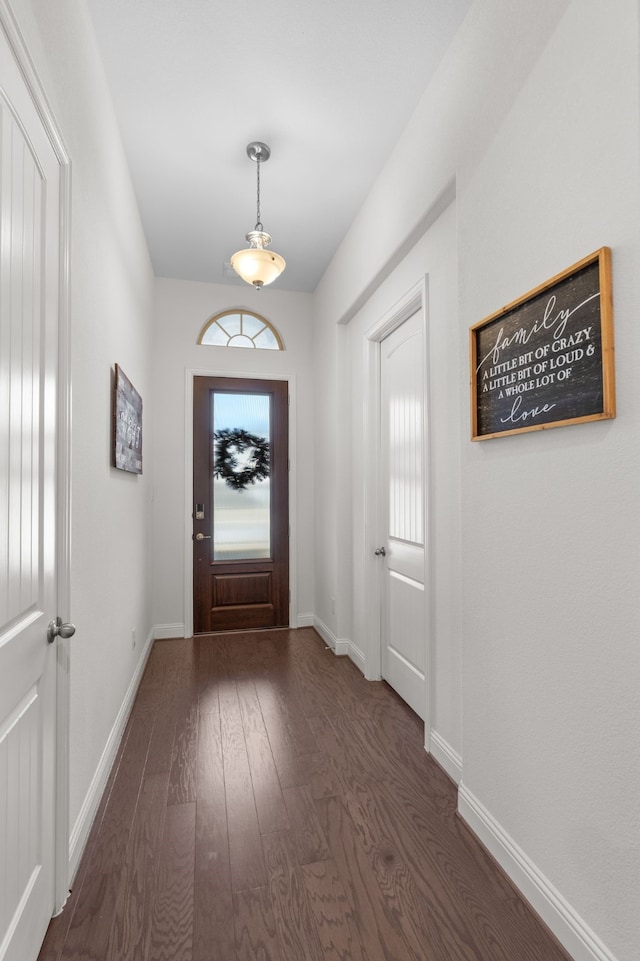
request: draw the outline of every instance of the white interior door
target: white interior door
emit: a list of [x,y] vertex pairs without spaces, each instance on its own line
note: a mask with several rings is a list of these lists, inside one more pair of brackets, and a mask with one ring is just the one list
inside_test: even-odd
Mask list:
[[56,644],[47,642],[47,625],[56,615],[56,436],[59,285],[60,167],[0,23],[0,705],[0,961],[34,961],[54,907],[55,748],[56,744]]
[[420,309],[381,342],[381,463],[383,543],[385,554],[381,559],[384,566],[382,608],[382,676],[423,720],[426,714],[425,561],[424,476],[424,404],[423,311]]

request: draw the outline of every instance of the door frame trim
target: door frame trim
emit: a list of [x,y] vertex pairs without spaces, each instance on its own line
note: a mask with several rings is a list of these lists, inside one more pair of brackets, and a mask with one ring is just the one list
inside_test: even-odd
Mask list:
[[[375,549],[382,541],[382,510],[380,484],[381,456],[381,375],[380,366],[382,341],[413,315],[417,310],[422,309],[423,359],[423,420],[424,428],[423,467],[424,490],[425,556],[425,573],[424,584],[426,664],[425,705],[425,748],[429,750],[432,721],[433,681],[432,637],[433,633],[433,579],[430,454],[428,335],[429,329],[428,307],[429,275],[425,275],[375,322],[364,334],[364,373],[365,395],[364,433],[366,450],[364,506],[366,530],[364,568],[367,596],[382,598],[382,569],[374,554]],[[382,661],[381,600],[378,605],[368,605],[366,619],[366,629],[368,641],[365,653],[365,678],[372,680],[381,679]]]
[[[59,247],[58,348],[56,444],[56,577],[57,613],[65,621],[71,620],[71,394],[70,280],[71,158],[10,1],[0,0],[0,24],[39,116],[60,168]],[[53,914],[60,913],[68,897],[70,880],[69,815],[70,657],[70,640],[58,639],[56,665],[56,725],[54,894]]]
[[297,532],[296,435],[296,375],[284,372],[257,372],[210,368],[204,369],[188,368],[185,373],[185,476],[184,539],[184,585],[183,589],[184,635],[187,639],[193,636],[193,518],[193,401],[195,377],[209,377],[280,381],[287,382],[289,399],[288,438],[289,476],[289,587],[290,593],[289,616],[289,627],[297,627],[298,611]]

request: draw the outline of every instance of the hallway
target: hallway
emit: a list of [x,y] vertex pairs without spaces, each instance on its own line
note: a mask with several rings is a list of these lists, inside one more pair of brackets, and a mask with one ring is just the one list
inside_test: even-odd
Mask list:
[[565,961],[566,957],[455,814],[455,787],[422,749],[422,724],[384,683],[368,683],[348,659],[334,657],[312,628],[156,642],[67,906],[51,924],[38,961],[299,961],[327,959],[382,961]]

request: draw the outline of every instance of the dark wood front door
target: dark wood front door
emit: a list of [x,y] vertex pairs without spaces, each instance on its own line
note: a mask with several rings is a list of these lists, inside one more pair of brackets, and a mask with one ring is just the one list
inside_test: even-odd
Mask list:
[[194,378],[194,489],[193,493],[194,633],[289,626],[288,411],[288,386],[287,382],[228,378],[198,377]]

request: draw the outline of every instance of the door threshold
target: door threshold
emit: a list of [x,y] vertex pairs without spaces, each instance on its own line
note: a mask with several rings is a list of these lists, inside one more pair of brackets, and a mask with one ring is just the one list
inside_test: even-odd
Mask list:
[[215,631],[199,633],[194,632],[193,636],[194,638],[217,637],[236,634],[244,634],[261,633],[279,631],[290,631],[296,629],[289,626],[274,626],[272,627],[252,628]]

